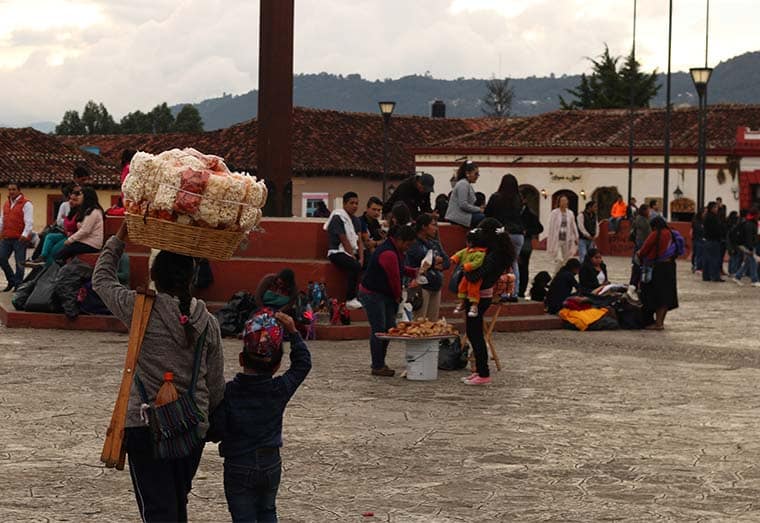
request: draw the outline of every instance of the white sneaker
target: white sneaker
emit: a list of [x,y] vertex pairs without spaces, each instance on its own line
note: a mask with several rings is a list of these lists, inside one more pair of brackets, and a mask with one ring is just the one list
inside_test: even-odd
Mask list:
[[743,286],[743,282],[737,278],[733,278],[734,283],[735,283],[739,286]]
[[355,310],[360,309],[362,308],[362,304],[358,301],[359,300],[355,298],[346,302],[346,308],[350,310]]
[[753,282],[751,285],[751,286],[756,287],[760,287],[760,282]]

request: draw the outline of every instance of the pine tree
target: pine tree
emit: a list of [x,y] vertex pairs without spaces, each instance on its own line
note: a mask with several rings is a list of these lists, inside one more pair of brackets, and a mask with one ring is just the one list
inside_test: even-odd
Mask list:
[[197,109],[192,105],[184,105],[177,115],[173,127],[173,132],[196,133],[203,132],[203,121]]
[[85,134],[113,134],[118,132],[118,126],[106,108],[102,103],[98,104],[91,100],[87,102],[83,111],[81,120],[85,129]]
[[514,90],[509,84],[509,78],[501,79],[492,78],[491,80],[486,81],[486,86],[487,92],[485,96],[482,100],[484,106],[482,110],[487,115],[493,117],[504,118],[509,116],[511,112]]
[[149,113],[152,123],[152,129],[153,133],[159,134],[171,132],[174,122],[174,118],[166,102],[154,107]]
[[565,90],[576,99],[569,102],[560,96],[561,109],[592,109],[627,108],[631,105],[630,96],[631,84],[633,83],[635,107],[648,107],[651,100],[657,93],[660,87],[656,82],[656,71],[650,74],[640,73],[640,63],[634,60],[632,53],[628,55],[623,66],[618,71],[618,62],[621,57],[611,57],[607,45],[598,60],[590,59],[593,65],[591,76],[582,75],[580,84],[576,88]]
[[121,120],[119,125],[121,134],[144,134],[153,132],[153,124],[151,116],[139,110],[126,114]]

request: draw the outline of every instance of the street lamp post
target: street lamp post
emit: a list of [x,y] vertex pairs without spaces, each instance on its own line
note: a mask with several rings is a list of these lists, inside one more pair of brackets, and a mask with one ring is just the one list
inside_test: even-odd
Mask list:
[[699,68],[690,68],[690,74],[697,92],[699,101],[698,120],[698,164],[697,173],[697,206],[699,211],[704,208],[705,194],[706,146],[706,102],[707,86],[712,72],[712,68],[704,67]]
[[388,170],[388,147],[389,123],[396,104],[394,101],[382,101],[378,103],[383,119],[384,140],[383,161],[382,193],[383,202],[387,199],[386,189]]

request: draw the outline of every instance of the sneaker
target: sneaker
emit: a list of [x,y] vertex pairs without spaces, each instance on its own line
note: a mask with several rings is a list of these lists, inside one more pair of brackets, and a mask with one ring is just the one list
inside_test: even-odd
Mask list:
[[469,309],[467,315],[468,317],[475,318],[478,316],[478,306],[476,305],[472,305]]
[[459,314],[463,312],[463,304],[459,303],[455,308],[454,307],[453,314]]
[[358,301],[359,300],[355,298],[346,302],[346,308],[350,310],[355,310],[360,309],[362,308],[362,304]]
[[476,371],[475,373],[473,373],[468,376],[461,378],[462,383],[463,382],[466,382],[475,378],[479,376],[478,375]]
[[371,370],[371,374],[375,376],[390,377],[394,376],[395,374],[395,370],[388,368],[390,367],[385,366],[383,367],[378,369],[374,368]]
[[754,282],[750,285],[753,287],[760,287],[760,282]]
[[474,378],[469,379],[464,382],[467,385],[487,385],[491,383],[491,378],[489,377],[481,377],[476,375]]
[[731,280],[739,286],[743,286],[743,282],[739,279],[738,278],[734,278]]

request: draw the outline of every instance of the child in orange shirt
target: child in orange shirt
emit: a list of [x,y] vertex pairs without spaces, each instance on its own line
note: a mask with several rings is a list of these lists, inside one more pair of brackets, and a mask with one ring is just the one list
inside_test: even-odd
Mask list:
[[[467,247],[459,251],[451,257],[451,261],[455,264],[461,264],[465,274],[471,272],[482,266],[487,250],[482,244],[483,240],[479,229],[472,229],[467,236]],[[463,311],[465,306],[465,300],[471,304],[468,313],[469,317],[478,317],[478,306],[480,298],[480,290],[482,281],[478,280],[473,282],[467,279],[466,275],[463,273],[458,286],[458,295],[460,302],[453,311],[457,314]]]

